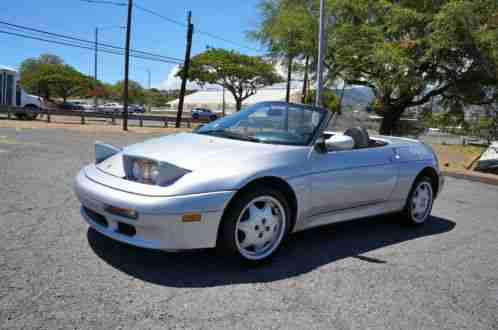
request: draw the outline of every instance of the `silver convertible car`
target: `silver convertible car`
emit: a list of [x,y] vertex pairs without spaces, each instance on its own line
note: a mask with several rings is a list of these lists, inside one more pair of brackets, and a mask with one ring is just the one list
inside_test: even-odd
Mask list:
[[257,263],[271,257],[289,234],[327,224],[390,213],[399,213],[406,222],[418,226],[429,219],[434,200],[443,187],[443,177],[438,167],[438,160],[430,147],[415,140],[391,137],[370,137],[363,128],[351,128],[342,133],[326,131],[333,114],[322,108],[277,102],[264,102],[201,127],[193,132],[169,135],[119,149],[109,145],[96,143],[96,163],[84,167],[75,179],[74,189],[82,205],[81,212],[83,217],[93,229],[113,239],[140,247],[171,251],[217,247],[221,251],[235,256],[250,263]]

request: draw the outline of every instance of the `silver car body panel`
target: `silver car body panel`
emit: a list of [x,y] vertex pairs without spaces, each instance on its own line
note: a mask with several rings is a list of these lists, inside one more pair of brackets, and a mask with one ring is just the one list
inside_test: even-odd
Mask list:
[[[111,222],[106,229],[96,222],[82,209],[83,216],[94,229],[117,240],[147,248],[170,250],[206,248],[216,246],[217,234],[223,212],[235,194],[252,181],[268,177],[281,179],[290,185],[297,199],[297,212],[294,232],[331,223],[398,211],[403,208],[414,181],[421,171],[428,167],[436,171],[440,180],[439,189],[443,184],[443,177],[439,171],[436,156],[429,147],[415,140],[390,137],[373,137],[386,145],[380,147],[320,153],[312,146],[293,146],[264,144],[190,133],[182,133],[154,139],[128,147],[98,165],[92,164],[82,169],[75,181],[75,191],[83,206],[105,216]],[[123,160],[126,156],[144,158],[171,165],[173,180],[166,186],[155,186],[138,183],[126,179],[126,171]],[[105,212],[105,205],[137,210],[139,216],[138,220],[131,220]],[[136,227],[137,233],[133,238],[116,232],[116,225],[119,221]],[[202,213],[202,222],[182,223],[182,215],[191,212]],[[179,168],[185,171],[175,172]]]

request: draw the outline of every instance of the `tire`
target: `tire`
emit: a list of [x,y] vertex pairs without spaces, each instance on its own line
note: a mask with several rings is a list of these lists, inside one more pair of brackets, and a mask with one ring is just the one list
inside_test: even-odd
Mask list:
[[217,116],[215,115],[211,115],[213,116],[210,116],[209,120],[210,118],[210,121],[214,121],[217,120]]
[[195,120],[199,120],[199,115],[198,114],[194,114],[193,116],[192,114],[192,119]]
[[259,186],[246,192],[231,203],[223,216],[218,237],[217,249],[221,254],[233,256],[240,261],[248,265],[253,266],[261,264],[269,260],[279,249],[282,243],[287,236],[290,229],[291,209],[287,200],[283,194],[279,191],[269,187]]
[[[35,120],[37,118],[38,114],[28,113],[30,114],[24,114],[24,116],[23,118],[27,120]],[[38,110],[39,112],[39,107],[38,107],[35,105],[29,104],[25,106],[26,109],[31,110]]]
[[424,224],[427,220],[430,217],[434,201],[434,191],[432,181],[429,177],[422,177],[417,179],[413,185],[402,213],[405,223],[416,226]]
[[30,114],[26,116],[27,120],[34,120],[39,116],[36,114]]

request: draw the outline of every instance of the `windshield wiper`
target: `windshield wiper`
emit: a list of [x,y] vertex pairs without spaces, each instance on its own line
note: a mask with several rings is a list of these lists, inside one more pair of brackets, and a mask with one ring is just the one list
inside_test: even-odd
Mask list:
[[261,140],[255,137],[246,135],[228,130],[224,129],[212,129],[214,130],[209,130],[202,132],[197,132],[200,134],[205,134],[210,135],[208,134],[219,135],[228,138],[254,142],[261,142]]

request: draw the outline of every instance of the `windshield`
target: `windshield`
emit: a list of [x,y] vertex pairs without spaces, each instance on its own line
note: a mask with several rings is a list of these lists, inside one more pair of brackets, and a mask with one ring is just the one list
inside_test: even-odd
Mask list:
[[265,143],[295,145],[308,145],[313,138],[316,132],[326,115],[326,110],[309,106],[298,105],[281,102],[266,102],[256,104],[241,111],[213,122],[198,129],[195,133],[249,141]]

